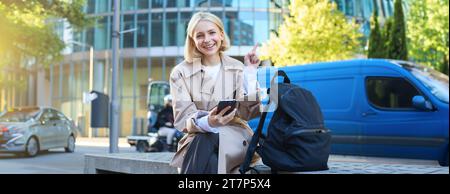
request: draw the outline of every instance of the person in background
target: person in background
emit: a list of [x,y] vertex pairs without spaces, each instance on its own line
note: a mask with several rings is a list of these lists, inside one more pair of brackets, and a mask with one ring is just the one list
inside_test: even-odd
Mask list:
[[157,116],[157,120],[155,126],[158,130],[158,135],[161,136],[166,136],[166,142],[169,147],[169,149],[171,148],[173,143],[172,141],[175,134],[177,130],[174,127],[174,121],[172,103],[172,99],[171,95],[166,95],[164,98],[164,108],[159,112]]

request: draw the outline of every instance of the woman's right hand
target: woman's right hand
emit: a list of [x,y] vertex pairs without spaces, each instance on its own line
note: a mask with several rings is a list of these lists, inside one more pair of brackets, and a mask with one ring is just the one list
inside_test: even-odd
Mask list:
[[217,127],[227,125],[234,117],[236,113],[237,109],[235,109],[230,113],[224,116],[225,113],[230,109],[231,109],[231,106],[227,106],[229,107],[224,108],[221,112],[217,113],[217,107],[216,107],[209,112],[208,119],[208,124],[212,127]]

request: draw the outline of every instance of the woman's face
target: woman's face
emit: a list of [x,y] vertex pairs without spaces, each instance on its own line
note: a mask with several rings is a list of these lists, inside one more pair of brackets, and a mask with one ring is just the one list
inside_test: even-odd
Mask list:
[[212,56],[218,54],[223,40],[223,35],[219,28],[213,23],[209,21],[207,21],[201,20],[197,25],[194,30],[193,37],[195,44],[196,48],[205,56]]

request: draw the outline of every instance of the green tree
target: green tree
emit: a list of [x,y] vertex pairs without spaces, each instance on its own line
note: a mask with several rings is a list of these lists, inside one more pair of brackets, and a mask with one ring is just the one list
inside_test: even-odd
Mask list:
[[407,42],[406,37],[406,28],[403,10],[402,1],[403,0],[395,0],[394,9],[394,19],[390,34],[388,46],[388,58],[393,59],[404,60],[408,60]]
[[84,27],[92,22],[89,18],[88,20],[82,9],[85,0],[70,0],[72,1],[63,0],[0,0],[0,59],[0,68],[18,68],[31,65],[45,67],[61,58],[61,51],[64,49],[65,45],[55,32],[54,28],[58,21],[65,20],[69,22],[73,28],[77,29]]
[[378,15],[376,10],[375,10],[372,17],[372,26],[369,41],[368,58],[385,58],[385,46],[384,37],[382,36],[378,20]]
[[337,9],[335,3],[328,0],[295,0],[289,5],[290,15],[285,17],[283,23],[278,30],[278,37],[272,34],[268,42],[264,43],[261,49],[261,59],[270,59],[277,66],[295,65],[321,61],[328,61],[346,59],[353,57],[361,48],[358,40],[362,35],[358,32],[359,26],[354,22],[348,22],[344,14]]
[[27,84],[26,80],[17,80],[11,76],[10,72],[33,72],[38,69],[48,67],[49,64],[56,62],[62,58],[61,52],[65,47],[64,43],[55,32],[55,25],[60,24],[62,20],[66,21],[72,26],[73,30],[81,29],[93,23],[92,19],[88,19],[82,9],[85,3],[83,0],[0,0],[0,62],[0,88],[9,88],[13,87],[20,90],[25,90]]
[[412,60],[425,64],[438,70],[448,75],[449,53],[449,0],[409,0],[409,6],[410,8],[407,16],[407,23],[408,27],[407,31],[407,35],[409,42],[409,55]]
[[384,25],[381,30],[381,36],[383,37],[384,43],[384,54],[383,58],[389,58],[389,54],[388,50],[390,42],[391,37],[391,33],[393,26],[393,21],[394,23],[393,17],[390,17],[386,19]]

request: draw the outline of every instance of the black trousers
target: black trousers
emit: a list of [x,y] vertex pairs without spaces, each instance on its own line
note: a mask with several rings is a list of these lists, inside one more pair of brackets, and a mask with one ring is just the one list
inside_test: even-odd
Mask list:
[[219,133],[198,133],[194,138],[187,149],[186,155],[185,155],[181,169],[181,174],[217,174],[218,170],[218,159],[219,137]]

